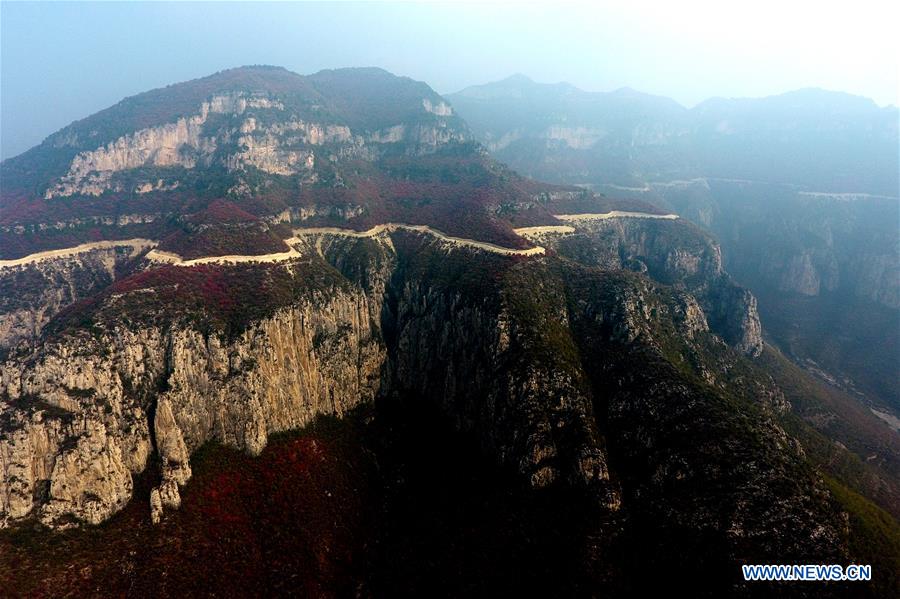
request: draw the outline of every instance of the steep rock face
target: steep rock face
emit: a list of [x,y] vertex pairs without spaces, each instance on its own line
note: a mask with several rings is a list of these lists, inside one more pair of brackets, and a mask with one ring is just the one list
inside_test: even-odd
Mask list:
[[[801,466],[802,454],[793,440],[764,417],[751,423],[738,409],[679,376],[674,366],[711,369],[703,349],[711,340],[704,311],[690,294],[675,288],[660,289],[643,277],[578,268],[551,258],[512,268],[504,278],[499,297],[466,295],[444,280],[397,279],[388,296],[390,326],[386,326],[391,392],[439,400],[446,414],[462,429],[474,431],[490,453],[513,467],[536,488],[562,484],[584,491],[604,518],[616,514],[637,529],[668,531],[663,534],[698,539],[709,534],[721,539],[723,553],[711,559],[724,567],[749,555],[764,555],[774,547],[798,559],[817,554],[840,560],[844,554],[844,523],[831,511],[825,486]],[[767,388],[752,392],[752,399],[768,410],[783,410],[783,396]],[[798,520],[801,533],[785,532],[779,522]],[[453,258],[445,260],[444,277],[454,280]],[[417,272],[415,260],[402,264],[407,276]],[[613,533],[600,525],[588,534],[606,536]],[[678,552],[659,548],[661,561]],[[795,496],[791,481],[806,490]],[[721,373],[708,371],[715,386]],[[588,555],[597,549],[588,543]]]
[[540,238],[561,254],[582,264],[599,266],[605,269],[628,269],[646,273],[654,279],[687,290],[699,300],[713,330],[732,346],[751,356],[759,356],[763,346],[756,300],[750,292],[736,285],[722,267],[721,250],[715,241],[687,223],[677,222],[643,222],[639,219],[626,219],[585,220],[578,223],[574,234],[546,234]]
[[[534,322],[527,327],[511,305],[498,296],[494,285],[470,289],[472,295],[446,284],[474,267],[476,271],[508,268],[508,259],[484,252],[463,250],[442,241],[428,241],[423,248],[419,236],[401,233],[364,240],[350,240],[326,236],[312,244],[346,276],[364,287],[375,297],[385,297],[380,310],[387,352],[381,390],[382,396],[419,397],[438,402],[457,428],[474,433],[490,456],[518,471],[533,487],[540,488],[562,481],[592,492],[600,503],[615,511],[619,503],[618,493],[609,479],[609,469],[601,435],[596,426],[590,396],[579,374],[544,359],[546,352],[531,352],[530,346],[541,343]],[[443,264],[433,273],[428,265],[437,258]],[[565,327],[565,319],[551,326]],[[384,258],[396,254],[396,261]]]
[[891,308],[900,308],[900,293],[897,274],[900,269],[900,257],[895,224],[900,215],[900,203],[894,198],[864,194],[837,194],[802,192],[790,187],[715,180],[696,179],[675,184],[653,184],[633,194],[671,207],[684,217],[704,225],[715,234],[726,250],[728,271],[740,276],[751,285],[814,297],[841,292]]
[[[457,264],[451,255],[444,259],[442,276],[418,278],[422,265],[415,257],[403,262],[388,291],[385,333],[388,346],[388,392],[437,400],[460,429],[472,430],[495,458],[514,467],[536,488],[561,484],[584,490],[603,514],[625,512],[635,527],[662,525],[692,535],[712,534],[726,521],[725,553],[716,558],[725,562],[779,547],[793,556],[828,555],[840,560],[845,532],[840,518],[829,511],[827,493],[819,480],[799,466],[803,456],[794,441],[764,418],[757,422],[725,416],[735,409],[680,378],[670,363],[662,368],[663,380],[657,378],[664,355],[680,356],[685,363],[704,364],[703,348],[710,338],[704,310],[689,293],[676,289],[661,290],[642,277],[577,268],[551,259],[517,266],[507,273],[498,298],[491,292],[473,296],[447,281],[464,272],[471,274],[471,265]],[[783,394],[765,386],[750,393],[765,409],[784,410]],[[798,497],[775,481],[797,480],[806,491]],[[785,533],[777,522],[800,519],[801,534]],[[778,505],[760,528],[756,520],[770,501]],[[615,472],[613,464],[626,464],[629,472]],[[721,495],[697,492],[715,486]],[[696,448],[696,433],[709,445]],[[695,422],[706,432],[689,432]],[[723,472],[734,484],[717,480]]]
[[[529,329],[487,295],[482,306],[458,292],[450,297],[407,273],[417,265],[408,258],[399,265],[395,238],[409,245],[409,235],[384,233],[368,239],[323,234],[298,241],[302,254],[319,254],[361,290],[349,300],[340,294],[325,314],[310,308],[279,313],[259,322],[237,342],[164,325],[137,332],[117,329],[83,345],[55,345],[39,353],[40,358],[20,374],[18,363],[7,364],[3,380],[12,423],[38,417],[37,431],[8,443],[9,470],[32,468],[25,476],[15,476],[6,492],[9,517],[18,518],[40,503],[35,488],[63,489],[72,467],[60,471],[56,488],[52,471],[61,447],[95,435],[113,439],[86,444],[98,455],[127,455],[127,477],[114,459],[103,457],[106,479],[123,481],[144,468],[150,444],[159,455],[162,481],[153,503],[171,507],[178,506],[178,489],[190,476],[189,455],[210,438],[256,453],[263,449],[269,432],[298,428],[320,413],[341,413],[381,388],[383,392],[440,397],[459,428],[475,431],[501,463],[511,463],[537,487],[559,480],[592,486],[610,507],[620,500],[609,479],[602,439],[595,427],[591,394],[571,364],[556,362],[554,351],[541,351],[540,329]],[[672,222],[656,223],[643,219],[617,219],[580,224],[576,234],[559,238],[547,234],[540,237],[564,255],[607,270],[635,268],[697,296],[685,294],[682,306],[671,317],[686,324],[683,334],[689,339],[710,328],[744,354],[755,355],[760,334],[753,295],[733,285],[723,272],[717,246]],[[94,432],[62,427],[59,419],[47,418],[43,409],[62,410],[61,415],[89,411]],[[644,302],[623,297],[615,300],[630,308],[618,316],[630,341],[641,328],[631,312]],[[467,270],[468,254],[432,239],[429,254],[449,252],[457,269]],[[131,492],[123,482],[96,513],[111,514]],[[550,315],[547,322],[565,340],[569,323],[565,315]],[[57,522],[60,508],[41,508],[44,521]],[[30,467],[29,451],[44,455],[45,467]],[[382,321],[391,331],[387,344],[378,339]],[[95,518],[79,507],[71,513],[78,519]],[[43,263],[48,268],[65,269],[66,260]],[[108,431],[128,430],[127,443]],[[47,505],[78,504],[73,498],[52,502]],[[555,397],[551,413],[543,402]],[[561,429],[567,443],[557,445]]]
[[759,356],[763,348],[762,330],[755,296],[748,290],[735,284],[724,272],[709,285],[702,296],[711,327],[717,332],[737,350],[749,356]]
[[897,252],[890,254],[872,252],[863,255],[856,264],[857,268],[849,273],[852,287],[858,290],[858,294],[871,301],[895,309],[900,309],[900,260]]
[[786,256],[775,253],[768,253],[765,259],[760,261],[760,270],[764,276],[775,282],[778,290],[791,293],[796,293],[808,296],[817,296],[823,293],[835,291],[841,283],[839,270],[834,256],[831,252],[803,249]]
[[[152,450],[148,426],[140,404],[148,402],[147,392],[162,373],[162,339],[158,332],[121,332],[116,337],[99,340],[84,336],[45,345],[38,359],[25,368],[23,362],[9,362],[1,367],[2,409],[7,425],[0,443],[4,475],[0,483],[0,504],[5,519],[21,517],[39,507],[41,519],[49,524],[63,527],[81,520],[97,522],[110,516],[131,498],[131,474],[143,471]],[[134,389],[143,390],[143,396],[135,396]]]
[[[57,333],[33,354],[17,356],[1,368],[0,511],[5,525],[34,515],[53,528],[102,521],[121,508],[132,494],[132,477],[155,458],[154,487],[148,499],[154,522],[182,503],[179,489],[191,476],[190,455],[210,440],[258,454],[271,433],[304,426],[317,414],[341,414],[359,403],[400,398],[435,402],[458,429],[471,432],[489,458],[517,472],[533,489],[570,489],[584,499],[594,522],[581,540],[587,560],[599,560],[617,530],[665,529],[691,539],[712,534],[725,550],[718,558],[729,564],[747,554],[761,558],[779,550],[799,559],[843,554],[842,532],[815,477],[804,470],[797,448],[769,419],[766,393],[745,399],[765,410],[729,403],[717,390],[728,381],[721,373],[743,359],[710,333],[709,316],[690,291],[621,270],[601,270],[554,257],[523,259],[458,246],[421,233],[396,231],[368,238],[324,234],[303,240],[303,252],[324,258],[330,267],[297,260],[271,267],[291,271],[303,281],[337,271],[344,282],[332,288],[313,287],[273,311],[227,334],[206,330],[202,320],[137,317],[141,297],[159,291],[121,286],[98,305],[105,318],[85,330],[76,324]],[[703,259],[682,257],[669,261],[702,271]],[[783,521],[793,521],[797,534],[783,532]]]
[[865,194],[847,194],[798,191],[796,187],[737,181],[697,179],[653,184],[627,190],[603,185],[596,189],[656,203],[708,228],[721,243],[727,272],[756,295],[767,332],[785,354],[856,395],[863,392],[869,401],[900,410],[896,358],[900,336],[900,244],[896,224],[900,218],[900,202],[895,198]]
[[[205,125],[211,114],[241,115],[248,109],[267,109],[284,110],[283,104],[270,98],[240,93],[214,96],[200,105],[197,114],[180,118],[175,122],[142,129],[121,137],[96,149],[79,153],[72,161],[67,173],[45,192],[45,199],[76,194],[89,195],[99,195],[111,188],[110,179],[116,172],[148,166],[155,167],[166,167],[179,166],[190,169],[196,167],[199,161],[208,165],[216,148],[216,138],[203,135]],[[62,145],[77,145],[77,139],[61,138]],[[145,183],[138,187],[138,192],[145,194],[148,190]]]
[[529,355],[527,334],[520,330],[521,325],[505,306],[473,303],[457,294],[445,293],[414,283],[407,283],[394,291],[395,347],[390,355],[390,384],[388,392],[440,399],[444,410],[460,429],[476,432],[484,445],[500,462],[516,469],[535,488],[545,487],[561,480],[593,491],[604,505],[616,510],[621,500],[609,479],[609,466],[602,439],[596,427],[590,396],[578,374],[558,369],[556,364],[543,362],[535,355]]
[[128,269],[128,263],[150,246],[148,241],[146,245],[137,245],[101,248],[66,256],[57,257],[26,265],[0,267],[0,350],[8,349],[23,341],[35,339],[45,324],[62,308],[94,293],[110,284]]
[[[615,274],[617,284],[586,272],[569,292],[571,328],[585,374],[595,394],[595,410],[602,414],[603,430],[622,493],[622,501],[636,530],[650,531],[654,542],[639,548],[647,563],[659,560],[662,570],[699,567],[675,549],[695,542],[715,530],[724,530],[720,554],[706,556],[706,565],[734,563],[751,555],[764,555],[774,546],[794,559],[816,554],[841,559],[846,524],[829,507],[826,488],[816,476],[800,466],[803,451],[783,430],[762,418],[744,413],[737,405],[713,396],[722,370],[712,373],[708,387],[678,375],[679,359],[665,356],[679,353],[689,363],[704,364],[703,345],[708,336],[697,305],[690,296],[676,290],[661,293],[634,279]],[[778,390],[765,385],[750,392],[751,400],[776,411],[784,401]],[[801,533],[785,532],[780,523],[796,520]],[[785,489],[795,482],[807,490],[798,495]],[[666,538],[680,538],[673,546]]]
[[197,162],[192,153],[210,154],[215,148],[212,139],[201,140],[201,131],[209,113],[210,103],[203,103],[199,114],[186,119],[182,118],[174,123],[141,130],[120,138],[104,147],[78,154],[71,164],[67,173],[45,193],[45,199],[76,194],[99,195],[110,188],[110,178],[114,172],[146,166],[166,167],[179,166],[193,169]]
[[228,343],[175,323],[168,329],[118,329],[96,338],[79,335],[64,338],[41,351],[25,369],[22,362],[9,362],[0,371],[4,425],[0,446],[3,474],[0,484],[0,510],[4,522],[38,511],[43,522],[60,528],[79,521],[98,522],[110,516],[131,498],[131,475],[143,471],[151,451],[157,450],[161,463],[159,495],[163,506],[178,506],[178,487],[190,478],[189,454],[211,439],[256,453],[265,445],[268,433],[301,427],[319,413],[339,414],[361,401],[370,401],[377,389],[383,353],[365,296],[350,292],[288,308],[246,330],[241,337]]
[[[73,130],[56,134],[50,141],[55,147],[89,147],[73,156],[66,172],[52,181],[44,193],[45,200],[73,196],[99,196],[107,192],[145,193],[178,189],[184,172],[223,168],[230,172],[258,171],[271,175],[298,177],[302,182],[313,183],[335,163],[348,160],[375,160],[391,146],[402,146],[405,153],[415,155],[432,152],[444,145],[469,139],[447,103],[421,98],[414,111],[398,117],[405,119],[385,126],[372,126],[364,121],[358,122],[338,108],[329,110],[315,103],[329,103],[311,90],[301,77],[295,75],[293,91],[261,89],[214,94],[195,105],[190,116],[126,133],[98,147],[92,147],[91,139],[98,131],[81,136]],[[419,92],[426,96],[433,93],[426,87]],[[345,122],[349,117],[353,128]]]
[[[317,252],[333,264],[360,289],[280,311],[253,325],[237,339],[226,341],[178,323],[141,329],[118,326],[92,337],[83,332],[42,347],[24,369],[21,358],[4,366],[2,380],[11,436],[3,441],[6,473],[4,492],[6,518],[17,519],[37,508],[46,523],[66,526],[68,516],[87,521],[106,518],[129,498],[131,474],[142,471],[152,450],[159,455],[161,484],[153,498],[156,512],[179,504],[178,489],[190,477],[189,454],[211,439],[257,454],[271,432],[301,427],[319,413],[342,413],[360,401],[371,400],[378,391],[439,397],[460,428],[474,431],[501,463],[511,463],[538,488],[562,480],[591,488],[608,507],[618,504],[592,406],[591,395],[576,367],[552,359],[527,308],[522,316],[491,294],[478,293],[480,302],[458,292],[448,293],[409,273],[418,266],[409,257],[419,250],[399,251],[406,261],[398,265],[394,238],[407,244],[422,236],[401,233],[364,239],[326,235],[307,239],[305,252]],[[690,338],[707,328],[705,313],[692,298],[674,313]],[[426,256],[447,254],[456,273],[468,270],[469,253],[432,239]],[[77,489],[73,479],[91,481],[77,467],[95,456],[99,480],[116,481],[110,488]],[[632,300],[623,297],[622,334],[631,339],[638,335]],[[568,318],[560,312],[541,325],[558,331],[552,338],[568,339]],[[486,254],[481,258],[501,268],[505,258]],[[382,321],[390,328],[388,342],[380,340]],[[113,294],[110,305],[120,305],[124,299]]]
[[132,487],[131,472],[126,465],[122,447],[114,441],[104,425],[88,420],[86,426],[75,440],[75,447],[61,452],[55,461],[49,480],[49,502],[43,506],[42,517],[45,522],[64,523],[74,518],[92,524],[98,524],[122,508],[131,499]]
[[[210,440],[258,454],[271,433],[307,425],[317,414],[341,414],[360,403],[398,399],[433,402],[457,428],[472,434],[488,458],[513,471],[538,493],[569,492],[578,504],[561,508],[587,510],[576,544],[591,577],[612,563],[608,551],[624,538],[655,539],[648,563],[676,568],[733,567],[736,562],[778,554],[798,561],[846,560],[845,531],[818,479],[806,469],[796,445],[770,420],[769,396],[761,392],[737,401],[720,393],[729,369],[745,360],[710,333],[706,311],[686,289],[659,284],[640,274],[587,267],[554,256],[523,260],[459,246],[420,233],[396,231],[368,238],[323,234],[302,241],[303,253],[322,257],[330,266],[295,261],[277,265],[304,280],[339,271],[343,283],[330,288],[315,286],[239,330],[210,331],[201,319],[136,318],[141,298],[155,290],[122,286],[100,302],[104,317],[88,329],[69,326],[46,341],[40,350],[7,362],[0,370],[0,513],[4,526],[33,515],[56,529],[103,520],[122,508],[132,494],[132,476],[153,463],[150,518],[158,523],[182,503],[180,489],[191,476],[190,455]],[[707,547],[714,538],[715,553],[677,552],[683,544]]]

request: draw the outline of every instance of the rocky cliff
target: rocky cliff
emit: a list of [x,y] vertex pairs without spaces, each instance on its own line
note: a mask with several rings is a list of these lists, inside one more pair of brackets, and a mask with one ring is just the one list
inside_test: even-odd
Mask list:
[[747,290],[737,285],[723,269],[721,251],[715,240],[687,222],[634,218],[586,220],[572,221],[574,232],[559,232],[552,229],[531,236],[553,248],[561,255],[583,264],[609,269],[627,269],[645,273],[655,280],[687,290],[699,300],[713,330],[730,344],[750,356],[758,356],[764,347],[755,297]]
[[900,217],[900,200],[863,194],[837,194],[802,192],[793,187],[748,182],[699,179],[667,184],[653,184],[641,189],[615,192],[663,205],[711,231],[722,245],[726,270],[758,297],[765,327],[786,353],[855,394],[865,394],[864,401],[895,411],[900,409],[894,356],[900,351],[898,291],[900,252],[896,223]]
[[[845,563],[856,546],[833,495],[791,434],[807,432],[790,419],[788,396],[766,371],[755,298],[726,274],[719,245],[694,225],[640,201],[617,201],[577,188],[532,182],[485,155],[448,103],[423,84],[375,69],[326,71],[305,77],[271,67],[247,67],[136,96],[63,130],[23,156],[3,163],[0,197],[0,343],[0,529],[1,571],[32,534],[77,540],[96,529],[117,548],[118,527],[132,523],[164,545],[192,546],[191,537],[167,536],[195,517],[230,538],[221,551],[253,552],[257,506],[267,505],[267,530],[281,530],[265,543],[277,556],[280,538],[291,537],[320,569],[349,558],[333,538],[391,557],[391,537],[417,524],[390,489],[404,489],[411,450],[385,451],[399,428],[445,428],[472,459],[431,462],[427,451],[413,457],[433,478],[475,462],[497,477],[498,505],[524,500],[523,518],[555,531],[568,548],[553,560],[552,577],[572,574],[571,588],[593,595],[603,589],[644,588],[644,575],[632,571],[638,561],[672,579],[700,581],[721,593],[750,591],[738,577],[740,562]],[[288,434],[325,421],[354,429],[346,456],[371,453],[346,470],[330,447],[290,440],[272,453],[280,466],[247,480],[202,457],[225,452],[250,469]],[[554,143],[584,147],[596,132],[563,127],[552,132]],[[346,529],[330,516],[306,525],[351,496]],[[144,573],[163,581],[171,570],[155,561]],[[134,552],[113,565],[130,576]],[[361,514],[400,513],[400,524]],[[641,142],[653,143],[659,132],[648,126]],[[103,526],[58,536],[57,529]],[[412,499],[428,510],[434,499]],[[536,554],[552,551],[538,539]]]
[[309,298],[251,326],[240,337],[227,343],[214,335],[205,335],[177,321],[163,327],[135,328],[120,326],[97,336],[74,333],[46,346],[25,369],[20,361],[3,367],[4,417],[2,448],[2,510],[6,518],[20,518],[36,510],[47,525],[64,526],[79,520],[96,524],[120,509],[131,497],[132,475],[144,471],[152,451],[158,455],[161,479],[159,490],[163,506],[178,507],[178,487],[190,477],[189,454],[212,439],[256,454],[265,446],[268,433],[301,427],[319,413],[340,414],[360,402],[371,401],[377,389],[384,349],[378,338],[378,323],[372,321],[366,297],[358,293],[341,292]]
[[100,244],[97,248],[59,256],[49,255],[44,259],[18,265],[0,266],[0,351],[8,350],[23,341],[35,340],[44,326],[59,310],[101,290],[131,269],[133,260],[142,252],[154,244],[149,239],[125,244]]
[[[229,171],[244,171],[250,167],[267,174],[285,176],[299,175],[302,182],[316,181],[316,159],[330,161],[365,158],[371,160],[385,151],[377,146],[387,144],[403,144],[417,153],[431,151],[441,145],[466,139],[464,132],[451,130],[443,120],[435,124],[397,125],[370,132],[353,133],[348,126],[304,121],[293,116],[277,98],[257,94],[234,93],[215,96],[199,105],[195,115],[180,118],[175,122],[142,129],[118,138],[97,149],[82,151],[73,158],[67,172],[45,191],[45,199],[78,195],[99,195],[111,191],[126,191],[139,194],[178,188],[179,181],[170,182],[167,189],[161,180],[138,180],[127,190],[117,174],[138,169],[181,167],[190,170],[199,167],[223,166]],[[423,111],[438,118],[448,117],[453,114],[445,103],[443,111],[437,111],[423,98]],[[213,128],[208,121],[218,116],[218,126]]]
[[[776,503],[787,512],[774,518],[795,518],[795,530],[821,528],[815,544],[762,526],[763,538],[792,555],[820,555],[840,547],[841,527],[822,520],[828,508],[813,476],[792,491],[779,490],[769,476],[799,476],[803,458],[764,413],[778,408],[757,397],[737,413],[763,408],[737,440],[711,431],[725,425],[717,386],[725,383],[716,364],[731,351],[711,333],[705,311],[688,291],[660,285],[638,274],[578,266],[558,258],[519,259],[455,246],[420,234],[398,231],[373,238],[325,236],[304,241],[306,258],[271,266],[263,279],[286,276],[304,281],[298,296],[262,291],[270,301],[255,318],[221,329],[198,313],[174,311],[161,284],[135,283],[140,273],[118,283],[84,314],[61,316],[38,351],[17,356],[2,367],[2,511],[6,525],[33,515],[54,528],[105,520],[131,499],[134,475],[152,466],[156,482],[149,499],[154,520],[180,504],[179,488],[191,477],[190,455],[210,440],[257,454],[272,433],[303,426],[317,414],[341,414],[353,406],[380,397],[415,397],[436,403],[457,428],[473,433],[492,460],[514,469],[531,488],[572,488],[588,497],[597,512],[648,524],[686,518],[712,533],[718,518],[726,518],[733,552],[762,550],[757,538],[744,535],[753,519]],[[638,516],[652,489],[661,483],[679,498],[699,485],[721,485],[735,503],[711,500],[703,504],[719,516],[698,520],[697,512],[649,502],[650,516]],[[674,451],[671,423],[652,423],[664,404],[684,407],[666,417],[705,423],[708,461]],[[749,464],[733,462],[723,443],[751,456]],[[620,459],[643,464],[617,472]],[[690,371],[716,385],[683,378]],[[155,316],[147,319],[148,300],[157,302]],[[672,380],[661,387],[656,378],[662,372]]]
[[784,292],[813,297],[844,293],[894,309],[900,307],[896,273],[900,267],[894,221],[900,217],[897,198],[847,194],[807,193],[783,186],[699,179],[676,185],[652,185],[637,195],[673,208],[685,217],[711,230],[726,248],[728,267],[754,285]]

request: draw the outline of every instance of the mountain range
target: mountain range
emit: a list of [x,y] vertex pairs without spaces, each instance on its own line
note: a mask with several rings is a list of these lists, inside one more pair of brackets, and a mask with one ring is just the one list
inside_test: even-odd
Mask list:
[[[598,97],[567,86],[536,86],[520,77],[442,98],[425,84],[378,69],[341,69],[302,76],[274,66],[241,67],[138,95],[69,126],[0,166],[0,582],[14,594],[305,594],[318,596],[436,594],[636,595],[684,590],[707,596],[834,595],[860,591],[849,582],[812,587],[745,582],[741,563],[872,563],[877,579],[862,594],[892,597],[900,558],[900,444],[898,436],[845,386],[827,385],[767,342],[756,295],[733,278],[711,221],[696,223],[673,195],[600,193],[584,185],[646,186],[607,169],[681,173],[716,167],[713,150],[686,152],[682,132],[720,118],[626,90]],[[754,136],[752,109],[712,105],[740,135]],[[868,146],[882,131],[853,127],[835,136]],[[864,176],[873,191],[891,183],[878,162]],[[546,107],[562,125],[526,123]],[[891,302],[890,289],[866,300]],[[867,111],[846,98],[848,114]]]
[[761,99],[711,99],[687,110],[671,100],[624,89],[609,93],[586,92],[568,84],[539,84],[519,75],[498,82],[469,88],[446,97],[471,126],[476,137],[496,156],[520,172],[545,180],[578,185],[618,197],[646,201],[683,216],[710,231],[721,242],[725,267],[758,297],[765,327],[775,344],[807,368],[858,397],[873,408],[896,414],[900,408],[897,381],[900,341],[900,255],[896,223],[900,222],[900,114],[895,106],[881,108],[865,98],[810,88]]
[[879,107],[870,99],[817,89],[805,89],[758,99],[709,99],[688,110],[673,100],[625,88],[610,92],[586,92],[566,83],[539,84],[519,74],[499,82],[470,87],[446,97],[471,127],[474,134],[497,156],[519,172],[548,181],[591,184],[598,183],[640,187],[645,183],[697,178],[742,179],[756,182],[795,185],[806,191],[880,194],[896,197],[900,187],[897,106]]

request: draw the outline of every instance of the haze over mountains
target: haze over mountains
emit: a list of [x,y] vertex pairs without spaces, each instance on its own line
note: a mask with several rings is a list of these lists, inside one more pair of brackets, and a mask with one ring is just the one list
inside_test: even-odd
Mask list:
[[545,180],[572,183],[602,183],[632,186],[698,177],[744,179],[760,182],[796,185],[810,191],[882,194],[896,197],[900,186],[898,167],[898,107],[880,107],[867,98],[810,88],[759,99],[710,99],[688,110],[674,101],[625,88],[610,92],[586,92],[568,84],[539,84],[520,74],[500,81],[473,87],[446,96],[494,155],[522,173]]
[[[770,334],[806,368],[788,333],[809,352],[825,317],[797,330],[759,319],[769,288],[824,302],[838,292],[896,315],[896,243],[876,201],[802,195],[788,184],[835,192],[855,178],[872,193],[884,193],[897,176],[888,172],[891,115],[858,100],[807,91],[757,103],[725,102],[687,111],[671,101],[628,91],[596,95],[516,78],[442,98],[426,84],[376,69],[339,69],[303,76],[277,67],[240,67],[135,96],[62,129],[0,169],[0,527],[0,583],[22,595],[104,592],[164,595],[303,592],[319,596],[427,594],[438,587],[452,594],[636,595],[684,590],[715,596],[779,592],[797,596],[841,595],[861,587],[752,585],[740,577],[741,563],[872,563],[878,577],[863,593],[892,597],[900,558],[900,440],[882,419],[892,413],[890,374],[847,362],[848,381],[821,382],[834,372],[822,357],[815,377],[765,342]],[[868,331],[891,350],[883,322],[847,320],[839,326]],[[762,178],[763,184],[718,188],[716,178]],[[831,354],[862,356],[857,336]],[[869,153],[867,160],[839,160],[850,147]],[[823,206],[821,214],[798,208],[797,198]]]
[[869,99],[811,88],[760,99],[711,99],[687,110],[673,101],[625,89],[609,93],[588,93],[567,84],[540,84],[518,74],[498,82],[472,87],[447,97],[493,154],[522,173],[550,181],[582,185],[614,196],[641,199],[672,210],[711,230],[723,244],[724,260],[730,271],[762,298],[761,310],[770,335],[803,363],[855,391],[864,392],[874,404],[900,408],[896,379],[900,344],[900,248],[897,235],[900,164],[899,109],[878,107]]

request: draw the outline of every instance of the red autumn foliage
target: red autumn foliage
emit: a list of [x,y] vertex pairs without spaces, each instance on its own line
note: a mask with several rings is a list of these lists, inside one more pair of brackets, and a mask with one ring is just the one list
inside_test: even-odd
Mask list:
[[[55,542],[30,545],[26,539],[7,536],[0,538],[0,587],[16,596],[48,596],[61,590],[78,597],[102,588],[107,596],[195,596],[212,594],[222,596],[252,596],[262,592],[308,596],[345,596],[352,593],[352,581],[359,578],[362,532],[367,526],[367,510],[360,492],[367,483],[367,458],[356,448],[348,448],[313,433],[274,443],[256,459],[223,447],[205,447],[192,460],[194,475],[184,492],[181,510],[168,510],[160,526],[150,525],[147,496],[151,483],[149,475],[142,475],[135,492],[140,497],[108,523],[94,529],[57,537]],[[25,568],[30,575],[7,579],[7,573]],[[59,567],[59,563],[77,564],[75,570]]]
[[[376,162],[353,161],[325,168],[320,183],[301,185],[293,178],[268,176],[258,181],[250,196],[222,199],[222,194],[235,183],[231,174],[207,175],[222,178],[207,182],[208,192],[194,193],[184,189],[137,194],[110,192],[97,197],[35,198],[20,191],[4,192],[0,206],[0,257],[18,257],[36,251],[73,245],[92,239],[121,239],[140,236],[163,240],[164,247],[186,257],[234,253],[259,254],[285,250],[275,235],[264,234],[265,229],[239,228],[290,209],[305,209],[314,216],[293,222],[293,226],[341,226],[363,230],[389,221],[428,225],[450,235],[486,241],[510,247],[525,248],[530,244],[513,232],[513,227],[555,223],[552,213],[603,212],[616,209],[658,212],[654,207],[640,201],[611,199],[571,187],[545,184],[521,177],[465,145],[424,156],[392,156]],[[140,215],[152,217],[152,222],[114,225],[119,215]],[[53,223],[53,228],[38,229],[41,223]],[[199,235],[196,227],[213,227]],[[24,227],[25,233],[14,231],[16,226]]]
[[215,199],[203,210],[190,216],[188,220],[195,224],[231,224],[249,222],[257,222],[259,218],[240,208],[233,203],[226,200]]

